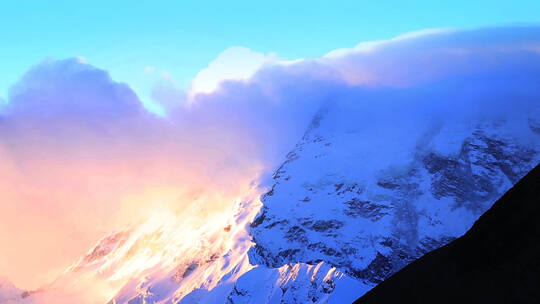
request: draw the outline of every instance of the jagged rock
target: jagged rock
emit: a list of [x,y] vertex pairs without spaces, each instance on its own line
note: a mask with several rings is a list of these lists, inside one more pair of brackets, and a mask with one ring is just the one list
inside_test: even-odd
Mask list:
[[338,270],[328,265],[321,262],[316,265],[303,264],[285,265],[276,269],[270,269],[263,266],[259,266],[248,272],[237,281],[233,289],[227,299],[227,303],[232,304],[271,303],[296,303],[300,304],[311,303],[347,303],[352,301],[351,296],[347,291],[354,289],[361,291],[369,290],[373,285],[363,283],[346,276]]

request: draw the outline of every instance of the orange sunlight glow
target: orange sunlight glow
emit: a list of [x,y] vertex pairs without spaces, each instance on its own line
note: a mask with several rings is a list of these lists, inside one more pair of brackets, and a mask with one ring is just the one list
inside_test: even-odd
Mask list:
[[[178,300],[196,288],[202,287],[212,289],[229,273],[234,273],[226,281],[234,282],[237,278],[252,268],[247,257],[247,251],[252,244],[245,228],[256,214],[261,205],[259,199],[260,189],[251,188],[244,197],[237,198],[231,197],[221,198],[216,195],[203,195],[194,200],[180,213],[164,209],[151,210],[147,220],[142,223],[111,234],[101,239],[94,248],[72,265],[55,281],[47,287],[41,298],[45,303],[49,299],[59,303],[67,303],[82,302],[86,303],[125,302],[121,294],[133,291],[142,292],[149,283],[164,281],[174,293],[174,298]],[[196,268],[200,268],[193,276],[189,276]]]
[[[0,275],[6,276],[19,288],[34,290],[54,281],[95,242],[112,231],[123,231],[127,225],[132,226],[129,239],[123,245],[128,258],[118,267],[120,257],[109,257],[98,267],[87,275],[88,283],[69,284],[80,291],[94,289],[90,284],[105,285],[93,294],[102,294],[101,299],[111,297],[116,286],[121,286],[126,279],[168,255],[173,262],[173,253],[185,248],[198,248],[201,238],[210,237],[214,240],[228,220],[232,220],[230,212],[238,198],[247,193],[263,168],[256,160],[238,165],[223,165],[223,158],[228,157],[223,148],[175,137],[174,132],[161,127],[157,132],[141,131],[136,139],[124,134],[113,139],[94,137],[86,131],[78,131],[78,141],[68,141],[50,137],[50,130],[22,130],[18,137],[0,142],[0,190],[3,202],[0,206],[0,244],[9,244],[0,251]],[[145,241],[138,241],[143,234],[148,234]],[[217,173],[209,168],[221,168]],[[92,279],[107,277],[106,281]],[[112,263],[116,272],[112,273]]]

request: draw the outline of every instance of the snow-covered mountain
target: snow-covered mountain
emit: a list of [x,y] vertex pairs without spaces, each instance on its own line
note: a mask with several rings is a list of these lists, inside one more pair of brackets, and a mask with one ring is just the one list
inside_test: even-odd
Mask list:
[[[37,292],[24,292],[12,286],[0,287],[0,303],[279,303],[345,303],[353,301],[390,275],[424,254],[460,236],[505,192],[540,161],[540,109],[538,68],[525,61],[537,57],[535,47],[524,57],[512,57],[512,48],[494,47],[496,56],[490,57],[476,50],[487,48],[480,43],[464,50],[452,46],[453,41],[444,35],[442,47],[431,49],[432,43],[420,44],[422,52],[400,58],[401,48],[386,50],[397,54],[389,64],[384,56],[374,61],[373,76],[368,73],[369,64],[353,66],[355,56],[365,56],[359,63],[371,63],[370,50],[361,48],[347,60],[339,61],[336,69],[319,69],[330,57],[289,67],[295,78],[279,77],[287,88],[294,79],[309,94],[287,94],[288,99],[302,98],[322,105],[301,137],[271,177],[255,185],[242,196],[215,204],[210,204],[216,197],[199,197],[180,214],[148,210],[153,215],[146,222],[107,235],[54,281]],[[283,99],[278,88],[231,83],[232,88],[260,93],[273,102]],[[389,85],[363,85],[362,79],[383,79],[385,68],[393,70],[393,64],[400,67]],[[331,76],[318,91],[319,82],[303,83],[303,79],[327,74]],[[445,77],[435,62],[452,67]],[[216,205],[227,206],[224,211],[202,210]],[[304,110],[285,111],[291,117]],[[265,73],[260,73],[258,82],[266,82]],[[315,68],[314,76],[301,71]],[[475,56],[462,60],[469,50]],[[341,73],[351,76],[344,83]],[[481,68],[471,68],[477,60]]]
[[0,303],[184,303],[306,303],[340,303],[354,301],[356,293],[351,294],[350,290],[368,290],[374,286],[364,284],[346,275],[341,271],[323,262],[313,265],[297,263],[276,268],[250,264],[247,251],[253,244],[248,233],[249,225],[260,208],[259,191],[255,188],[253,193],[234,203],[235,207],[229,214],[220,214],[205,223],[191,223],[179,217],[162,216],[153,218],[144,224],[111,234],[103,238],[91,249],[52,283],[42,288],[39,292],[18,290],[14,285],[0,286]]
[[[252,263],[276,267],[296,262],[313,263],[325,261],[363,282],[376,284],[415,259],[463,234],[490,205],[539,162],[540,135],[530,119],[491,120],[476,119],[456,120],[424,125],[409,122],[410,116],[403,118],[393,114],[393,125],[387,125],[388,120],[378,121],[368,118],[371,113],[351,111],[351,107],[336,104],[319,113],[302,139],[288,155],[286,160],[273,176],[273,188],[261,198],[264,205],[250,228],[256,245],[249,250]],[[401,109],[400,114],[411,115],[406,109]]]

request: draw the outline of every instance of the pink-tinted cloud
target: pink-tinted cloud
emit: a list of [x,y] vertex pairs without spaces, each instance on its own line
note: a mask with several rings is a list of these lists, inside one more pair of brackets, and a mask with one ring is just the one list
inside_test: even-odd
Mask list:
[[[233,195],[257,176],[262,162],[253,156],[254,151],[249,141],[225,130],[193,121],[187,130],[173,122],[151,115],[142,108],[136,96],[126,85],[113,82],[105,72],[73,59],[55,61],[46,61],[32,68],[11,91],[8,105],[0,122],[0,157],[2,200],[0,207],[0,242],[11,245],[0,250],[0,272],[22,287],[35,287],[52,278],[88,249],[89,245],[113,229],[142,219],[154,209],[167,208],[179,213],[195,195],[208,188],[224,195]],[[233,153],[241,149],[251,156]],[[223,208],[216,202],[215,209]]]

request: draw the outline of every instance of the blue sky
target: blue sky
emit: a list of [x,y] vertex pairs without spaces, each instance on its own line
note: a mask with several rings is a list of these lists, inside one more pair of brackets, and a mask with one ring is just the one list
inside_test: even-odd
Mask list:
[[6,98],[8,90],[29,67],[48,57],[64,58],[82,56],[91,64],[109,71],[114,79],[128,83],[143,99],[147,98],[153,81],[144,73],[146,66],[168,72],[181,87],[187,87],[191,79],[223,50],[231,46],[243,46],[262,53],[276,52],[282,58],[290,59],[320,56],[336,48],[351,47],[362,41],[390,38],[405,32],[428,28],[451,27],[465,28],[522,23],[538,23],[540,19],[540,1],[414,1],[414,5],[408,1],[273,1],[264,2],[254,1],[95,1],[5,1],[0,4],[0,54],[2,70],[0,74],[0,97]]

